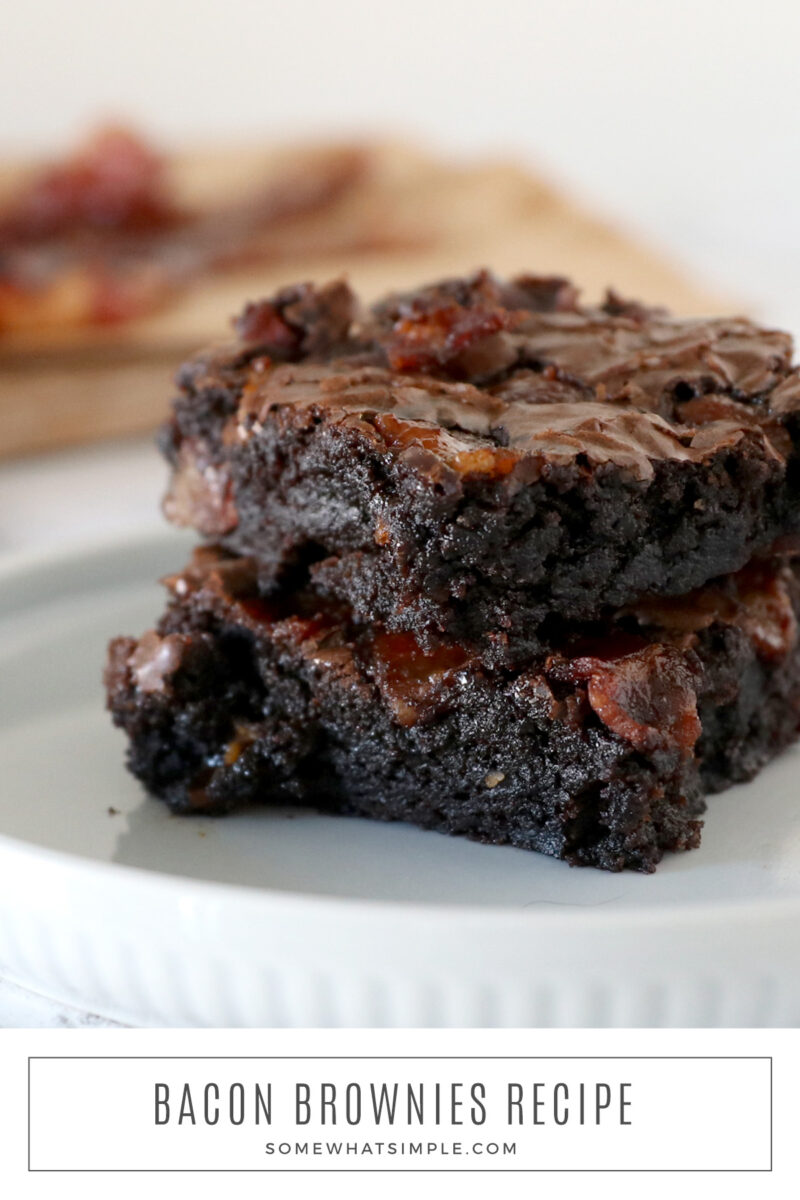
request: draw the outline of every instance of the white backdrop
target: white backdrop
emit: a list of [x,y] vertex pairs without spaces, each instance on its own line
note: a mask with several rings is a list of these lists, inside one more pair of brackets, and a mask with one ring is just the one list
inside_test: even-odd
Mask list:
[[282,137],[305,132],[388,129],[420,135],[448,149],[523,153],[610,211],[654,235],[705,273],[751,297],[769,317],[800,324],[793,280],[800,268],[797,197],[800,186],[800,3],[794,0],[417,0],[134,0],[0,0],[0,151],[58,146],[106,113],[129,116],[168,140],[215,135]]

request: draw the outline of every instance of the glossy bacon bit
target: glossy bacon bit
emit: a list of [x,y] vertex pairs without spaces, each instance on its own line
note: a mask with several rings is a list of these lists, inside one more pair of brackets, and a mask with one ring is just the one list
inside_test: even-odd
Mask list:
[[435,707],[455,674],[467,665],[469,658],[466,651],[456,644],[443,644],[429,652],[423,651],[412,634],[383,632],[375,636],[372,643],[372,663],[378,687],[389,704],[399,724],[409,727],[415,724],[428,708]]
[[461,475],[480,474],[501,478],[510,474],[519,461],[519,455],[512,450],[501,448],[476,447],[475,449],[458,451],[449,461],[449,465],[455,468]]
[[400,449],[414,445],[428,450],[440,457],[444,457],[446,442],[446,432],[432,423],[405,420],[389,412],[375,414],[372,423],[389,446]]
[[372,418],[372,422],[383,438],[387,445],[402,452],[415,447],[425,450],[461,474],[485,474],[500,477],[508,475],[519,461],[519,454],[512,450],[478,443],[471,445],[464,435],[457,437],[431,423],[408,421],[389,413],[379,413]]
[[451,366],[468,347],[514,325],[514,315],[501,308],[479,308],[467,309],[452,304],[429,312],[422,312],[397,321],[384,345],[391,369],[403,372],[430,371]]
[[301,284],[283,289],[274,296],[247,305],[234,324],[237,335],[245,344],[262,346],[272,357],[282,360],[322,354],[347,342],[357,309],[356,296],[344,280],[335,280],[321,288],[311,284]]
[[173,226],[181,221],[182,215],[169,196],[164,161],[140,138],[124,128],[108,128],[98,132],[67,161],[49,167],[34,178],[0,222],[0,239],[12,241],[36,241],[84,229],[138,232]]
[[569,673],[575,681],[586,681],[589,704],[605,726],[644,753],[678,750],[684,757],[690,754],[701,732],[694,687],[694,675],[683,655],[669,647],[652,645],[641,651],[612,661],[591,657],[578,658],[569,663]]
[[238,337],[245,343],[259,345],[282,354],[291,355],[299,349],[301,339],[299,332],[291,327],[284,319],[276,305],[267,300],[247,304],[244,310],[234,321],[234,327]]
[[[452,378],[477,377],[509,365],[516,353],[502,344],[497,335],[518,325],[526,314],[513,308],[501,283],[485,270],[466,278],[445,280],[410,293],[391,295],[372,307],[370,319],[358,332],[381,346],[392,369],[399,372],[443,373]],[[512,287],[508,295],[515,296]]]

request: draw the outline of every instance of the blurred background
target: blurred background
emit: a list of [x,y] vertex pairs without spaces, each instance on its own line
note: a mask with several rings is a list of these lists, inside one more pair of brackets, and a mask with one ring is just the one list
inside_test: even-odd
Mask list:
[[139,0],[133,5],[104,0],[30,0],[7,14],[0,43],[0,130],[4,149],[24,153],[62,148],[104,115],[118,115],[174,143],[190,140],[388,132],[426,139],[448,153],[516,153],[653,237],[690,263],[749,294],[770,295],[759,278],[762,268],[786,270],[800,255],[796,214],[800,167],[800,6],[791,0],[565,0],[407,0],[400,6],[373,0],[292,0]]
[[[332,270],[351,264],[368,287],[423,268],[426,235],[431,265],[475,267],[490,253],[498,266],[553,270],[562,264],[592,291],[601,279],[696,312],[708,307],[748,311],[769,322],[800,330],[800,304],[794,284],[800,261],[796,198],[800,181],[800,6],[790,0],[669,0],[562,0],[557,4],[526,0],[407,0],[400,6],[373,0],[227,0],[140,0],[134,5],[98,0],[31,0],[6,12],[0,44],[0,159],[9,163],[63,158],[101,121],[128,124],[159,148],[180,155],[196,147],[238,148],[327,142],[380,145],[381,188],[371,194],[369,221],[385,219],[394,258],[349,242],[362,199],[330,260]],[[218,329],[259,279],[252,274],[245,283],[236,276],[150,319],[94,341],[84,331],[71,348],[27,328],[23,341],[0,330],[0,411],[0,551],[114,531],[156,516],[163,470],[146,442],[136,441],[54,453],[60,444],[124,431],[141,400],[143,428],[168,398],[168,375],[186,346]],[[307,268],[301,252],[264,268],[264,287]],[[445,252],[447,216],[470,196],[457,221],[460,239]],[[142,374],[132,346],[145,359],[145,344],[161,375]],[[223,189],[230,171],[221,158],[209,173]],[[489,161],[524,170],[529,178],[490,171]],[[393,169],[404,197],[394,213]],[[412,169],[401,155],[424,155]],[[308,270],[325,256],[309,252]]]

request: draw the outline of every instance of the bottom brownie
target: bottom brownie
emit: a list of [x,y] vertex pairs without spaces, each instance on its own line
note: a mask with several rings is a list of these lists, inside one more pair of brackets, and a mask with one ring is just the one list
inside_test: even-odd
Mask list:
[[658,601],[618,615],[613,624],[572,634],[559,652],[524,670],[492,670],[454,644],[423,652],[411,635],[351,626],[346,611],[306,591],[269,602],[259,597],[254,563],[204,548],[184,572],[167,580],[171,601],[156,631],[111,643],[106,679],[113,720],[130,736],[129,765],[134,774],[175,811],[218,813],[253,803],[300,803],[388,820],[398,819],[492,843],[507,843],[602,868],[652,870],[665,851],[693,848],[699,842],[704,793],[748,777],[794,737],[800,714],[800,655],[797,644],[798,580],[792,568],[778,565],[756,565],[680,600]]

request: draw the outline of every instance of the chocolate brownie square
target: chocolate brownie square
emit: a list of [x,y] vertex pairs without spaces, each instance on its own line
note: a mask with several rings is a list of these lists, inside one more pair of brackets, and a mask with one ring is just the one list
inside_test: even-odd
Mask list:
[[348,607],[305,589],[262,597],[256,561],[205,547],[185,571],[166,580],[171,600],[157,628],[139,639],[119,638],[110,647],[106,679],[112,719],[128,734],[130,769],[177,813],[221,813],[242,805],[291,803],[417,825],[493,843],[506,843],[606,869],[653,870],[665,851],[697,846],[704,793],[748,777],[795,736],[800,716],[800,654],[797,637],[798,573],[779,563],[755,564],[681,599],[651,601],[615,614],[614,620],[572,629],[548,655],[519,669],[500,668],[473,650],[452,641],[423,646],[412,633],[354,624]]
[[567,280],[523,276],[507,284],[483,272],[387,299],[364,311],[346,284],[294,287],[246,308],[237,323],[237,340],[186,363],[162,445],[174,469],[165,509],[169,518],[256,560],[262,591],[311,582],[317,590],[345,603],[357,619],[412,633],[427,648],[444,635],[498,664],[518,665],[558,644],[565,622],[592,620],[647,595],[678,596],[743,565],[797,532],[800,509],[800,375],[792,364],[792,338],[740,318],[680,320],[609,294],[601,307],[582,307]]

